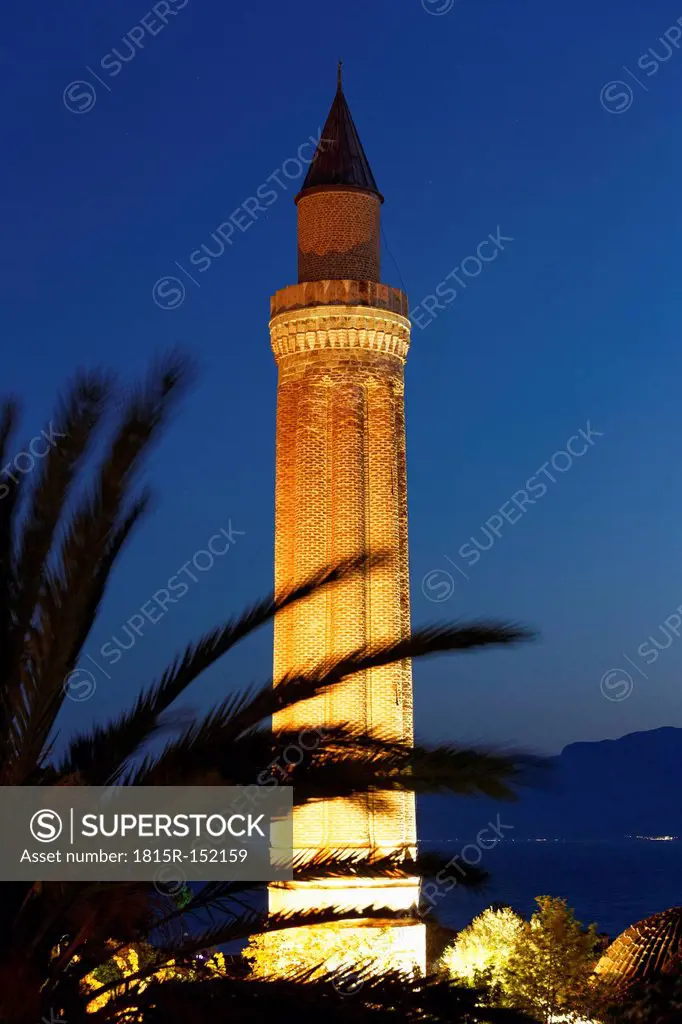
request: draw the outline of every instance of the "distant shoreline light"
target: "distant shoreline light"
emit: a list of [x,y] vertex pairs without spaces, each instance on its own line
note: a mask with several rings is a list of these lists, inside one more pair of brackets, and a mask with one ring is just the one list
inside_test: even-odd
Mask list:
[[[562,837],[527,837],[523,838],[501,837],[497,840],[498,844],[503,841],[509,843],[576,843],[580,844],[597,842],[601,843],[605,842],[609,843],[622,841],[622,839],[635,841],[668,842],[680,842],[681,836],[665,835],[655,836],[626,834],[619,839],[578,839]],[[428,837],[417,841],[418,846],[435,844],[446,845],[460,843],[465,841],[458,837],[447,839],[437,839]]]
[[665,842],[678,841],[680,837],[667,835],[663,836],[653,836],[637,835],[633,838],[639,840],[661,842]]

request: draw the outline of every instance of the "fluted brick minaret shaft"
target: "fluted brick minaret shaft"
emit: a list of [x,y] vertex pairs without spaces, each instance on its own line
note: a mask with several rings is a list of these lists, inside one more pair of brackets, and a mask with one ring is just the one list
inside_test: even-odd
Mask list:
[[[390,553],[390,562],[279,615],[275,625],[274,667],[275,679],[379,641],[393,641],[409,635],[410,623],[404,412],[404,368],[410,337],[407,295],[380,282],[380,211],[382,202],[340,84],[303,189],[297,197],[299,283],[277,292],[271,301],[271,341],[278,367],[275,586],[282,591],[322,568],[364,551]],[[323,802],[295,812],[294,847],[310,856],[321,850],[358,849],[379,854],[396,851],[414,854],[416,843],[414,796],[398,793],[382,796],[381,807],[373,797]],[[324,695],[276,715],[276,728],[293,729],[346,724],[412,743],[413,717],[411,666],[406,662],[357,675]],[[380,882],[364,879],[270,888],[271,911],[329,906],[409,908],[418,901],[418,879]],[[409,924],[396,928],[392,939],[405,946],[407,958],[423,967],[423,927]]]

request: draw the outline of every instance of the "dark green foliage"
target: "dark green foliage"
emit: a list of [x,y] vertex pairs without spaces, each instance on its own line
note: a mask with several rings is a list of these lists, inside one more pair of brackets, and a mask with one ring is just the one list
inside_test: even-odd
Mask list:
[[564,899],[546,896],[536,898],[538,907],[516,944],[506,969],[505,991],[509,1004],[524,1010],[545,1024],[550,1024],[557,1016],[574,1014],[585,1018],[590,1017],[594,1004],[594,994],[591,983],[592,972],[597,961],[600,942],[595,926],[584,929]]
[[678,960],[668,966],[666,972],[654,977],[636,980],[616,988],[604,986],[602,997],[602,1009],[599,1017],[606,1024],[679,1024],[682,1019],[682,961]]

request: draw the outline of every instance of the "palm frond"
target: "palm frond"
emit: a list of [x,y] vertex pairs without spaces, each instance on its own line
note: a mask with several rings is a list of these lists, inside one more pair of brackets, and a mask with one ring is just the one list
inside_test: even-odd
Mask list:
[[201,723],[193,726],[177,741],[170,745],[151,770],[162,768],[162,759],[179,758],[186,765],[186,756],[192,747],[211,743],[212,739],[219,736],[222,743],[231,742],[244,732],[255,727],[267,717],[294,704],[300,704],[356,673],[407,659],[423,657],[454,650],[465,650],[490,644],[511,644],[530,639],[533,634],[519,626],[494,623],[463,626],[427,627],[400,641],[375,645],[370,649],[361,649],[346,657],[324,662],[319,668],[305,674],[288,676],[274,686],[271,682],[262,687],[248,703],[240,702],[239,710],[235,713],[233,698],[218,707]]
[[[16,618],[16,602],[19,586],[16,568],[16,560],[14,526],[15,512],[19,494],[19,478],[4,474],[0,479],[0,647],[3,659],[10,666],[15,665],[20,654],[15,628]],[[17,751],[9,727],[13,720],[17,701],[16,688],[9,687],[4,671],[0,676],[0,766]],[[7,398],[0,407],[0,466],[8,465],[8,450],[18,417],[18,402]]]
[[[325,661],[318,668],[305,673],[289,674],[282,679],[265,685],[251,703],[229,721],[230,731],[235,737],[258,724],[271,715],[295,704],[300,704],[354,674],[402,661],[455,651],[461,651],[490,645],[511,645],[533,639],[534,633],[523,627],[511,624],[482,622],[471,625],[450,625],[425,627],[414,632],[408,637],[394,642],[380,643],[359,649],[350,655]],[[220,721],[221,713],[219,708],[211,718],[216,722]]]
[[[187,647],[152,686],[139,696],[133,708],[108,725],[75,737],[59,765],[59,771],[65,774],[76,772],[91,785],[107,784],[118,779],[125,769],[126,762],[157,728],[163,714],[199,676],[238,643],[269,621],[279,612],[319,591],[353,575],[369,565],[380,564],[381,556],[372,558],[362,555],[346,560],[337,566],[316,573],[303,583],[284,593],[272,595],[254,605],[242,615],[205,635],[200,641]],[[251,692],[243,695],[229,697],[208,719],[226,714],[238,718],[257,698]]]
[[32,488],[27,510],[22,523],[17,560],[17,573],[21,583],[17,598],[17,627],[23,635],[28,631],[33,620],[47,563],[59,524],[66,511],[66,502],[72,485],[94,440],[95,433],[106,407],[107,398],[110,392],[110,382],[104,375],[82,374],[76,378],[59,405],[48,427],[48,445],[46,453],[32,474]]
[[[176,354],[158,366],[143,390],[133,393],[120,415],[120,422],[109,449],[98,470],[94,490],[79,502],[63,531],[58,549],[43,556],[45,545],[53,539],[61,507],[55,512],[57,498],[64,500],[74,472],[83,457],[93,426],[102,414],[101,405],[106,392],[103,383],[83,385],[67,409],[64,425],[72,429],[74,435],[59,439],[35,494],[36,512],[26,528],[40,538],[41,565],[33,567],[32,587],[40,580],[40,602],[36,611],[26,612],[32,616],[30,662],[22,661],[22,706],[16,723],[21,754],[5,771],[5,783],[20,784],[34,770],[63,698],[62,688],[67,675],[74,667],[82,646],[90,630],[115,557],[142,508],[139,500],[130,512],[125,508],[140,460],[157,435],[188,375],[187,363]],[[34,557],[27,546],[25,560]],[[43,510],[49,506],[54,511],[51,517]]]
[[[402,878],[430,878],[451,868],[452,858],[440,853],[428,851],[413,857],[405,851],[396,851],[390,854],[376,854],[366,850],[333,850],[320,852],[312,858],[300,853],[293,861],[295,882],[317,880],[331,877],[391,879]],[[489,873],[472,865],[462,864],[461,872],[458,865],[458,882],[462,887],[478,890],[484,887],[489,877]]]
[[247,700],[230,697],[198,723],[194,723],[177,739],[170,742],[157,758],[149,758],[126,778],[127,783],[139,785],[170,784],[181,775],[185,780],[192,775],[193,758],[204,760],[196,765],[197,777],[201,779],[205,770],[206,755],[210,750],[214,759],[219,750],[227,750],[245,733],[256,728],[264,719],[294,704],[300,704],[332,687],[353,674],[407,659],[419,658],[450,651],[493,645],[508,645],[531,639],[533,633],[519,626],[496,623],[481,623],[464,626],[427,627],[398,642],[378,644],[369,649],[364,648],[342,658],[326,661],[316,669],[304,674],[288,676],[275,685],[270,681]]
[[122,995],[114,1006],[119,1015],[126,1006],[135,1007],[148,1024],[202,1024],[206,1021],[228,1020],[233,1024],[252,1024],[253,1020],[275,1019],[283,1024],[319,1024],[320,1018],[329,1024],[347,1024],[349,1017],[360,1024],[453,1024],[534,1024],[527,1015],[512,1009],[499,1009],[487,1006],[484,992],[455,984],[438,977],[418,978],[397,971],[379,975],[361,966],[356,971],[347,968],[330,971],[319,977],[313,977],[311,971],[256,982],[234,978],[199,979],[189,985],[181,980],[160,983],[154,980],[142,993],[133,992]]
[[362,744],[355,749],[330,750],[326,747],[287,769],[286,784],[294,787],[294,804],[347,796],[360,792],[410,791],[418,794],[433,793],[449,793],[467,797],[484,796],[499,800],[516,800],[519,787],[531,784],[539,771],[545,769],[549,763],[531,754],[505,751],[498,752],[483,748],[462,748],[446,745],[429,748],[376,741]]
[[204,949],[246,939],[254,934],[279,931],[317,925],[358,920],[385,920],[406,917],[389,908],[368,907],[350,910],[329,908],[277,914],[254,913],[250,914],[245,913],[238,919],[220,923],[182,938],[159,950],[159,955],[179,958],[191,956]]
[[[194,932],[182,934],[162,945],[158,943],[147,962],[136,972],[129,974],[125,980],[129,983],[152,976],[172,960],[175,965],[190,964],[193,957],[205,949],[247,939],[254,934],[331,923],[373,919],[382,921],[399,916],[393,910],[368,907],[363,909],[342,912],[333,908],[292,913],[270,915],[255,911],[243,913],[240,918],[234,918]],[[101,986],[92,995],[99,996],[115,988],[118,982],[114,980]],[[92,968],[89,963],[82,971]]]

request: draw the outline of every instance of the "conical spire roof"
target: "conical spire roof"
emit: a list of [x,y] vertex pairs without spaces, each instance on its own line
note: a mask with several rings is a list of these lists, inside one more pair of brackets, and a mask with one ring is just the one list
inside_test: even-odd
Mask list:
[[341,65],[339,65],[338,87],[314,157],[303,185],[302,191],[313,188],[328,186],[350,186],[380,194],[343,92],[341,77]]

